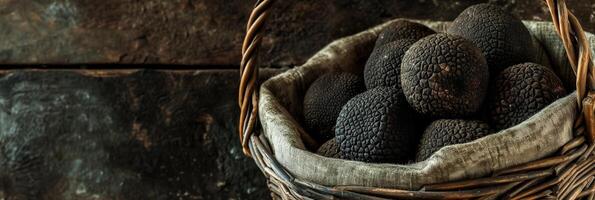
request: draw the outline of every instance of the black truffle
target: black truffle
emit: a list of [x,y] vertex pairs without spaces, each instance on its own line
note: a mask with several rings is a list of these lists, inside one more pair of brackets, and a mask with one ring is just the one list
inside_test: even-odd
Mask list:
[[434,153],[443,147],[450,145],[470,142],[472,141],[490,134],[490,130],[488,124],[480,121],[471,121],[455,119],[444,119],[440,120],[437,120],[431,123],[425,130],[418,148],[416,157],[416,161],[422,161],[430,157]]
[[488,96],[489,122],[492,128],[499,130],[507,128],[518,124],[527,119],[554,101],[564,96],[566,92],[559,78],[549,68],[533,63],[524,63],[508,67],[498,75],[492,85]]
[[379,35],[376,41],[376,47],[378,47],[400,39],[411,39],[416,41],[424,37],[436,33],[433,30],[421,24],[413,22],[406,20],[399,20],[392,23],[385,28]]
[[424,38],[413,44],[403,57],[401,69],[401,82],[404,94],[412,107],[421,114],[431,117],[444,118],[456,118],[468,116],[479,110],[487,91],[489,74],[486,62],[479,49],[470,42],[462,37],[439,33]]
[[534,61],[535,50],[530,33],[521,21],[505,11],[498,6],[490,4],[484,3],[468,7],[453,21],[447,32],[450,34],[459,35],[472,41],[475,45],[481,49],[486,59],[492,74],[496,74],[507,67],[516,64],[529,61]]
[[404,163],[413,158],[417,141],[419,137],[419,121],[416,120],[415,113],[408,105],[401,92],[394,88],[384,87],[377,87],[360,94],[350,100],[343,108],[337,120],[336,137],[342,156],[345,159],[376,163]]
[[380,86],[394,87],[401,90],[400,75],[401,62],[404,55],[411,45],[416,42],[416,40],[408,39],[402,39],[377,47],[372,53],[368,59],[364,71],[364,77],[366,88],[371,89]]
[[333,138],[331,139],[319,147],[316,153],[323,156],[333,158],[341,158],[341,156],[340,151],[335,138]]
[[353,97],[358,94],[364,91],[364,84],[360,77],[357,76],[350,73],[338,72],[323,75],[313,82],[305,94],[303,108],[305,125],[314,138],[320,141],[326,141],[334,137],[334,128],[336,120],[343,105]]

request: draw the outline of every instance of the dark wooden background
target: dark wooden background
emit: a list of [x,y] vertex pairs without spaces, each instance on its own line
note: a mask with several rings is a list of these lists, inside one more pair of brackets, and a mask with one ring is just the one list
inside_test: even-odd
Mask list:
[[[240,60],[240,47],[247,17],[254,1],[238,0],[36,0],[1,0],[0,5],[0,60],[4,63],[42,64],[123,63],[145,64],[150,63],[197,65],[206,65],[215,68],[233,68]],[[290,66],[299,64],[316,51],[334,39],[361,31],[371,26],[396,17],[441,20],[452,20],[467,6],[481,2],[491,2],[501,5],[518,17],[531,20],[548,20],[549,16],[542,0],[528,0],[524,1],[506,0],[475,1],[465,0],[416,0],[396,1],[374,0],[310,0],[288,1],[278,0],[274,6],[267,30],[268,34],[263,43],[263,65],[268,66]],[[593,30],[595,21],[595,0],[568,0],[570,7],[581,21],[587,30]]]
[[[39,68],[35,70],[10,70],[2,72],[0,80],[0,117],[0,125],[15,129],[0,128],[9,134],[0,134],[0,144],[17,148],[21,146],[37,146],[32,153],[44,159],[44,166],[50,168],[51,173],[38,174],[45,184],[32,185],[46,199],[259,199],[268,198],[264,180],[254,164],[242,155],[236,134],[237,107],[235,103],[241,43],[247,17],[254,1],[241,0],[0,0],[0,62],[3,68]],[[459,0],[418,0],[396,1],[366,0],[313,0],[279,1],[274,5],[261,52],[262,68],[268,68],[263,75],[263,80],[290,67],[301,64],[316,51],[334,39],[356,33],[369,27],[397,17],[421,19],[452,20],[467,6],[482,2],[496,3],[524,20],[549,20],[549,15],[542,0],[497,0],[481,1]],[[568,0],[569,5],[588,31],[595,30],[595,0]],[[74,70],[90,68],[157,68],[173,70],[104,71]],[[95,118],[107,118],[115,120],[98,129],[88,128]],[[101,178],[103,174],[122,178]],[[106,152],[104,157],[92,152]],[[82,116],[89,120],[75,120]],[[0,197],[4,194],[0,184]]]

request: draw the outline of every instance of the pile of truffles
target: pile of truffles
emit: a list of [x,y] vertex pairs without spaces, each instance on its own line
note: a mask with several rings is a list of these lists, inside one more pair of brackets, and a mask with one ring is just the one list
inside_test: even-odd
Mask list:
[[497,6],[489,4],[477,4],[466,9],[451,23],[446,32],[439,33],[421,24],[405,20],[393,22],[379,34],[373,51],[367,61],[362,75],[340,72],[325,74],[312,83],[305,95],[303,106],[303,124],[313,138],[322,144],[316,152],[322,156],[375,163],[391,163],[404,164],[426,160],[444,146],[469,142],[521,123],[567,93],[561,81],[551,69],[536,63],[536,52],[532,37],[521,21]]

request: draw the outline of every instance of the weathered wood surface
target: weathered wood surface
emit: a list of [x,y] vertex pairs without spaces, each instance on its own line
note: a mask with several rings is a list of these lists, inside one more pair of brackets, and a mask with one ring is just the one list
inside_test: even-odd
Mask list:
[[[269,197],[264,178],[252,160],[243,155],[236,132],[238,108],[235,98],[238,72],[228,70],[202,71],[139,71],[135,72],[47,71],[29,71],[3,72],[0,78],[0,199],[19,199],[23,198],[59,200],[100,199],[264,199]],[[276,70],[266,70],[263,74],[264,79],[277,72]]]
[[[219,68],[240,63],[240,47],[248,14],[254,2],[243,0],[42,0],[0,0],[0,63],[46,64],[53,63],[61,64],[68,63],[150,63],[212,65],[218,65]],[[366,0],[303,0],[301,1],[277,1],[273,8],[266,36],[263,41],[262,60],[265,66],[281,66],[301,64],[312,54],[334,39],[355,33],[392,18],[401,17],[440,20],[452,20],[461,11],[469,5],[482,2],[491,2],[501,5],[522,19],[550,20],[542,0],[517,1],[513,0],[486,0],[476,1],[454,0],[418,0],[396,1]],[[593,31],[595,22],[595,0],[568,1],[569,6],[582,21],[587,30]]]

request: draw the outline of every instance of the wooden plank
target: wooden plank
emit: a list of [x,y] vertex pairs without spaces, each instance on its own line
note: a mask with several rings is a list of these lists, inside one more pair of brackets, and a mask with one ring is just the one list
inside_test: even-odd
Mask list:
[[[32,199],[90,199],[267,199],[269,195],[264,178],[251,159],[243,156],[237,135],[238,106],[236,100],[237,70],[139,71],[55,71],[3,71],[0,81],[0,199],[12,199],[18,197],[28,197]],[[263,79],[279,72],[279,70],[266,70],[261,74]]]
[[[0,63],[43,64],[88,63],[154,63],[208,65],[226,66],[238,64],[240,59],[240,45],[242,41],[246,21],[253,2],[242,0],[106,0],[99,1],[89,0],[57,0],[37,1],[3,0],[0,4]],[[262,62],[265,66],[289,66],[302,63],[311,55],[334,39],[355,33],[390,19],[400,17],[440,20],[451,20],[466,7],[477,2],[461,0],[420,0],[398,1],[360,0],[306,0],[302,1],[277,1],[273,8],[266,36],[263,41]],[[489,0],[500,5],[523,19],[550,20],[542,0],[517,1],[512,0]],[[595,6],[595,0],[569,1],[569,6],[582,21],[585,28],[590,31],[594,31],[595,15],[592,10]]]

